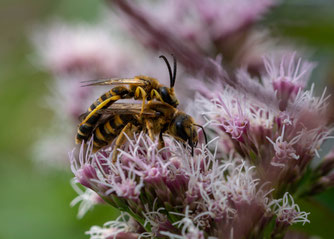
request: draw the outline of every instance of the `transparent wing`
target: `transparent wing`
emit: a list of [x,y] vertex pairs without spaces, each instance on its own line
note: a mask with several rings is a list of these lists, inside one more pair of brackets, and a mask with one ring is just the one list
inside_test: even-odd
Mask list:
[[[108,116],[120,114],[140,114],[141,112],[141,110],[142,104],[122,103],[114,103],[110,108],[98,110],[98,113],[104,115],[108,115]],[[144,112],[143,110],[142,115],[151,116],[158,116],[160,113],[156,111],[149,109],[145,109],[144,107]]]
[[[103,85],[117,85],[126,84],[142,86],[147,84],[147,81],[143,80],[145,79],[133,78],[114,78],[110,79],[100,80],[87,81],[83,81],[84,85],[82,87],[90,86]],[[89,84],[84,84],[87,83]]]

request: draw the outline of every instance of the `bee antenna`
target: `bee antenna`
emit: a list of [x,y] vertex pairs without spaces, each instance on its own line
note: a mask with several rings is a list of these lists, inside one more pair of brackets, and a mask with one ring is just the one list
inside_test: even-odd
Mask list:
[[201,128],[205,138],[206,146],[208,143],[207,136],[203,126],[197,124],[193,124],[196,126]]
[[175,56],[172,54],[174,66],[173,76],[172,81],[171,88],[174,87],[176,78],[177,66],[177,62]]
[[[165,62],[167,66],[169,72],[170,80],[170,88],[173,88],[174,85],[173,80],[173,76],[172,72],[171,67],[167,59],[164,55],[160,55],[159,58],[162,58]],[[174,68],[175,70],[175,66],[174,64]]]

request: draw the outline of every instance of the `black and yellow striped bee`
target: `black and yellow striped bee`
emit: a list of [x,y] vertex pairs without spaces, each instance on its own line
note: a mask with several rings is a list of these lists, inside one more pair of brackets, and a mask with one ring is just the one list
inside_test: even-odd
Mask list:
[[115,104],[110,108],[98,110],[98,114],[103,116],[93,131],[93,151],[95,152],[104,147],[110,145],[112,141],[116,139],[112,158],[114,162],[116,161],[118,149],[124,144],[127,138],[133,136],[134,133],[143,132],[147,133],[153,141],[158,135],[159,139],[159,146],[161,149],[164,145],[164,143],[162,135],[165,133],[184,143],[188,143],[192,149],[192,153],[198,142],[198,135],[195,126],[202,128],[204,135],[205,134],[202,126],[196,124],[193,118],[185,113],[166,103],[157,101],[151,101],[144,105],[144,110],[142,110],[140,104]]
[[155,99],[161,102],[165,102],[173,107],[177,107],[179,103],[175,95],[174,90],[177,66],[175,58],[173,57],[174,62],[173,73],[169,62],[165,56],[160,56],[166,63],[168,68],[170,79],[170,88],[163,85],[156,79],[148,76],[135,76],[134,78],[112,79],[95,82],[84,86],[107,85],[128,85],[128,87],[122,86],[117,86],[102,95],[89,107],[88,111],[84,114],[82,122],[79,124],[76,137],[76,143],[79,144],[83,141],[87,141],[91,135],[97,123],[101,116],[101,114],[96,114],[99,110],[107,108],[120,99],[128,99],[132,98],[136,100],[141,99],[142,101],[141,113],[143,113],[146,100],[150,101]]

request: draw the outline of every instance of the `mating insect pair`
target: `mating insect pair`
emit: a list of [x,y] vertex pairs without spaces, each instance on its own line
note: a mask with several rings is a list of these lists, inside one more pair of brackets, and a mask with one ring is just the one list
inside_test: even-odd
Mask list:
[[[91,83],[85,86],[102,85],[128,85],[128,87],[122,86],[117,86],[105,93],[94,102],[83,116],[83,120],[79,125],[76,137],[76,143],[80,143],[87,140],[93,135],[93,150],[96,151],[109,144],[116,138],[113,159],[115,161],[117,157],[117,150],[126,140],[125,134],[130,136],[137,132],[143,131],[149,134],[152,140],[157,136],[159,137],[159,146],[163,147],[164,143],[162,135],[166,133],[181,141],[190,145],[193,155],[193,148],[198,144],[198,136],[195,126],[203,128],[195,123],[192,117],[177,109],[179,103],[174,93],[177,65],[174,57],[174,66],[173,73],[166,56],[159,56],[165,61],[168,68],[170,79],[170,88],[163,85],[157,80],[153,78],[145,76],[137,76],[133,78],[121,79],[113,79]],[[120,104],[115,102],[121,99],[129,99],[142,100],[142,104],[132,104],[126,103]],[[149,103],[145,103],[147,99]]]

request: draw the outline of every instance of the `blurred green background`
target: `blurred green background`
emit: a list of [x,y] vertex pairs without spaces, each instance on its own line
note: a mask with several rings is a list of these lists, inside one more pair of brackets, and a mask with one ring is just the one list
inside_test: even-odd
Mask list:
[[[115,216],[114,212],[110,207],[104,206],[97,207],[80,220],[76,219],[77,207],[71,209],[69,204],[76,194],[72,189],[69,182],[72,177],[70,170],[50,170],[36,164],[32,159],[31,148],[39,133],[48,128],[53,113],[42,107],[41,99],[48,94],[47,84],[52,80],[49,75],[38,70],[31,61],[31,57],[34,53],[29,41],[29,35],[33,27],[54,18],[65,19],[69,21],[85,20],[89,22],[97,20],[98,14],[104,7],[103,2],[91,0],[63,0],[59,1],[33,0],[18,1],[2,0],[0,6],[0,104],[1,111],[0,124],[1,129],[0,136],[0,191],[0,239],[45,238],[51,239],[56,238],[89,238],[83,234],[93,225],[101,225]],[[288,38],[284,41],[293,41],[300,46],[304,44],[312,49],[313,59],[320,62],[313,79],[326,79],[327,83],[323,81],[317,83],[319,91],[326,84],[333,84],[326,75],[334,64],[334,4],[332,0],[324,1],[289,1],[283,3],[280,7],[273,10],[261,23],[266,25],[278,36],[283,35]],[[303,227],[299,225],[295,228],[325,238],[334,238],[334,189],[318,196],[310,201],[300,203],[302,210],[311,212],[310,219],[311,223]]]

